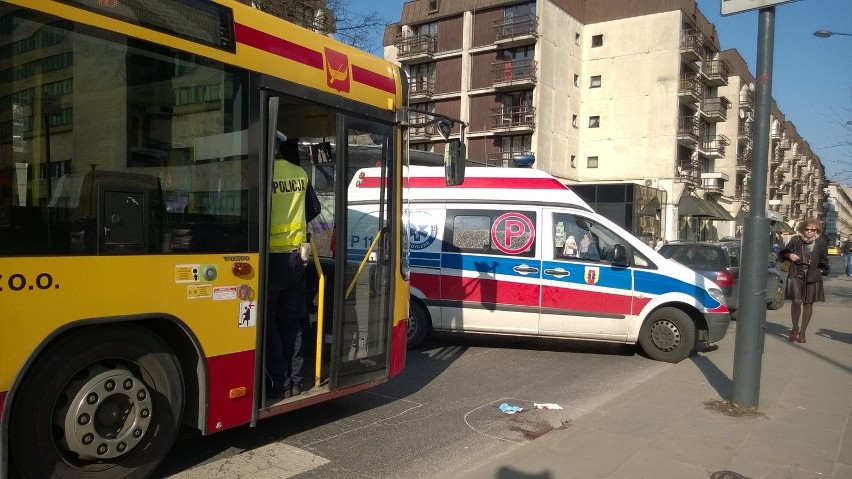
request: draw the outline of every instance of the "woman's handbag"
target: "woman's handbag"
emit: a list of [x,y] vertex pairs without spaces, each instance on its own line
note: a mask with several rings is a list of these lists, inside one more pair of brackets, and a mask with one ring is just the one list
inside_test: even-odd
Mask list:
[[784,272],[789,272],[790,268],[791,268],[792,262],[791,260],[787,259],[782,262],[781,267],[781,271]]

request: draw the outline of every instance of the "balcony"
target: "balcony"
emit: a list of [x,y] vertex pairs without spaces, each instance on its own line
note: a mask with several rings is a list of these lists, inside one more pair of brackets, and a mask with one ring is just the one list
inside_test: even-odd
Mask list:
[[714,136],[708,136],[702,144],[702,151],[705,156],[712,158],[720,158],[725,156],[726,146],[730,145],[730,141],[726,135],[716,135]]
[[537,30],[538,22],[538,17],[533,14],[519,16],[506,17],[494,21],[494,34],[495,38],[494,43],[502,47],[506,47],[534,43],[538,36]]
[[680,50],[682,61],[691,62],[695,62],[702,58],[704,47],[704,42],[703,35],[699,32],[692,30],[685,30],[681,32]]
[[675,181],[684,182],[688,182],[697,185],[701,176],[701,166],[700,164],[689,159],[678,161],[676,168],[676,174]]
[[780,148],[784,150],[789,150],[791,146],[791,143],[789,138],[785,136],[786,137],[782,138],[778,146]]
[[749,90],[740,93],[739,104],[740,102],[740,107],[746,110],[754,111],[755,100],[754,96],[754,92]]
[[679,144],[694,147],[699,141],[701,131],[700,129],[701,121],[694,117],[679,117],[677,124],[677,139]]
[[729,179],[728,175],[722,172],[711,172],[709,173],[701,173],[702,186],[706,193],[716,193],[720,194],[723,193],[725,182]]
[[520,106],[505,107],[490,110],[490,116],[492,123],[492,131],[500,133],[533,132],[535,125],[535,108],[527,105],[518,105]]
[[736,162],[736,170],[742,172],[749,172],[751,169],[751,164],[752,160],[750,151],[747,153],[741,153],[737,155]]
[[702,114],[707,122],[719,122],[726,121],[727,115],[727,110],[731,108],[731,102],[725,97],[711,97],[704,100],[701,111]]
[[744,184],[735,185],[734,198],[741,201],[748,201],[748,197],[749,191],[748,186]]
[[435,92],[435,77],[421,76],[419,77],[413,77],[409,79],[409,91],[411,101],[422,100],[426,100],[431,99]]
[[527,155],[532,155],[532,152],[525,150],[510,150],[506,151],[503,151],[487,154],[486,162],[486,166],[493,166],[508,167],[512,166],[512,161],[516,156]]
[[516,60],[506,61],[492,63],[492,76],[493,80],[492,85],[496,90],[507,90],[519,88],[529,88],[535,85],[537,81],[537,62],[532,59],[520,59]]
[[398,60],[402,62],[414,63],[432,60],[437,48],[436,36],[432,34],[421,34],[408,37],[398,37],[395,41],[394,46],[398,49],[397,56]]
[[731,67],[729,63],[723,60],[712,60],[705,62],[704,73],[706,77],[706,83],[710,86],[716,87],[721,86],[728,85],[728,79],[731,69]]
[[703,92],[704,88],[699,76],[693,73],[689,73],[682,75],[678,85],[678,92],[679,98],[682,103],[693,104],[700,102],[703,96]]
[[753,130],[753,126],[751,121],[745,120],[740,120],[738,123],[738,140],[745,143],[750,145],[752,142]]

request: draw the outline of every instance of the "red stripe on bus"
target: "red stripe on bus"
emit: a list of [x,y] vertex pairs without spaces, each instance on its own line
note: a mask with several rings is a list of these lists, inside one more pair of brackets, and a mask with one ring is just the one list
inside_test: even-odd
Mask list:
[[[207,426],[209,432],[215,432],[247,423],[251,420],[253,401],[255,350],[250,350],[219,356],[211,357],[207,359],[209,391]],[[246,395],[234,399],[229,397],[230,391],[242,387],[246,388]]]
[[235,26],[235,30],[237,42],[272,53],[277,55],[321,70],[324,69],[323,57],[322,53],[252,28],[248,26],[237,23]]
[[[451,187],[455,189],[479,189],[492,188],[558,190],[567,190],[567,187],[554,178],[499,178],[477,177],[466,177],[462,185]],[[407,186],[413,188],[446,188],[446,180],[442,177],[409,177],[407,181]],[[355,187],[364,188],[378,188],[381,180],[377,177],[365,177],[357,182]]]
[[351,68],[353,81],[355,81],[392,94],[396,94],[396,87],[394,79],[365,69],[353,64]]
[[5,401],[7,393],[8,392],[0,392],[0,418],[4,417],[3,416],[3,413]]
[[397,325],[393,327],[391,335],[391,346],[389,362],[389,377],[392,377],[402,372],[405,367],[407,345],[408,319],[399,321]]

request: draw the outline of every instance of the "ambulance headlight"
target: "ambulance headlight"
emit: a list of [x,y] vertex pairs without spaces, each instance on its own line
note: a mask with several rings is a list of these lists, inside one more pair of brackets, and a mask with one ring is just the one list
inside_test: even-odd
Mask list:
[[713,298],[713,299],[722,304],[725,304],[724,296],[722,292],[719,288],[713,287],[707,289],[708,294]]

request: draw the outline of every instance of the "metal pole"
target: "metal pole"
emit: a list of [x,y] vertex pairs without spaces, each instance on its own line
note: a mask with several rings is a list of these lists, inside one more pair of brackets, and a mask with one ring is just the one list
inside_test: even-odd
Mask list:
[[766,305],[766,280],[768,261],[769,220],[766,216],[766,202],[768,169],[771,87],[774,35],[774,7],[759,9],[758,27],[755,126],[751,186],[749,197],[750,208],[744,227],[742,250],[739,303],[734,360],[732,403],[744,407],[758,407],[759,398],[761,364],[765,335]]

